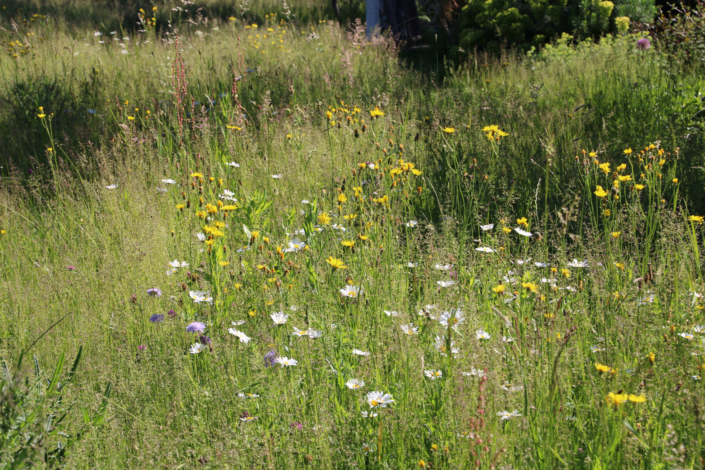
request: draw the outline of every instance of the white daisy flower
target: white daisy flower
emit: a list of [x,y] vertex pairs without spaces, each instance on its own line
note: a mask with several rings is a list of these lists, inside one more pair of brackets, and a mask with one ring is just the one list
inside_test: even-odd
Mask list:
[[416,268],[418,265],[418,263],[408,262],[406,266],[409,268]]
[[[443,336],[436,336],[434,346],[442,356],[447,356],[447,339]],[[459,349],[454,347],[455,343],[454,341],[451,341],[450,349],[451,347],[451,353],[455,355],[459,353]]]
[[198,354],[205,350],[205,346],[200,343],[195,343],[190,347],[189,352],[194,355]]
[[273,321],[275,325],[282,325],[286,323],[288,319],[289,315],[282,312],[275,312],[270,315],[270,317]]
[[705,325],[697,325],[693,327],[693,333],[696,333],[701,334],[705,333]]
[[176,184],[176,181],[172,179],[162,179],[161,182],[165,184],[169,184],[174,185]]
[[168,263],[171,267],[176,268],[184,268],[189,266],[189,264],[188,263],[184,261],[180,262],[179,261],[175,259],[174,261]]
[[590,347],[591,352],[593,353],[604,352],[606,349],[603,347],[596,345],[594,345]]
[[511,393],[523,390],[523,386],[519,385],[520,386],[513,386],[509,383],[504,383],[500,388],[505,391]]
[[246,344],[252,339],[249,337],[244,333],[234,328],[229,328],[228,331],[231,334],[239,338],[240,342]]
[[378,391],[374,391],[367,394],[366,399],[371,408],[379,407],[383,408],[390,404],[395,403],[392,395],[382,392]]
[[287,366],[289,367],[298,365],[298,361],[297,360],[286,357],[277,357],[274,362],[283,366]]
[[103,33],[96,31],[94,34],[95,37],[99,37],[103,35],[101,34]]
[[513,230],[517,233],[523,236],[528,237],[532,237],[532,233],[524,230],[518,227],[517,227]]
[[288,242],[288,244],[287,248],[283,249],[282,251],[286,253],[297,252],[304,248],[306,245],[305,243],[297,239]]
[[393,311],[384,310],[384,312],[387,316],[391,317],[395,317],[399,315],[399,312]]
[[497,251],[489,247],[479,247],[475,250],[479,252],[490,253],[494,253]]
[[512,411],[514,412],[502,411],[498,412],[496,416],[500,416],[502,422],[503,421],[508,420],[514,417],[519,417],[522,415],[516,410]]
[[655,294],[652,294],[646,297],[642,297],[637,300],[637,306],[642,306],[647,304],[653,303],[655,299]]
[[335,230],[340,230],[338,231],[345,232],[346,230],[347,229],[343,226],[338,224],[331,224],[331,228]]
[[234,326],[240,326],[246,323],[246,321],[244,320],[235,320],[237,321],[233,321],[230,323]]
[[419,223],[415,220],[411,220],[405,224],[408,227],[413,228],[417,226],[418,224]]
[[158,187],[156,188],[157,192],[162,193],[162,194],[167,192],[168,190],[165,188],[160,188]]
[[284,176],[281,174],[274,174],[276,175],[271,175],[272,178],[276,179],[280,179]]
[[566,264],[570,267],[581,268],[587,268],[589,265],[587,260],[581,261],[576,260],[578,259],[574,259],[574,260]]
[[454,327],[461,324],[465,321],[464,314],[460,309],[451,309],[450,311],[444,312],[443,311],[439,318],[439,323],[447,328],[449,321]]
[[238,397],[241,398],[246,399],[250,399],[259,398],[260,396],[255,394],[249,393],[238,393]]
[[360,415],[364,418],[373,418],[378,416],[378,414],[371,411],[369,413],[366,411],[362,411]]
[[299,330],[299,329],[295,327],[293,328],[294,330],[293,335],[296,336],[302,337],[303,336],[307,336],[308,334],[308,330]]
[[358,349],[353,349],[352,352],[353,355],[366,356],[364,357],[370,356],[371,353],[370,352],[366,352]]
[[311,203],[309,201],[304,199],[304,200],[301,201],[301,204],[307,205]]
[[322,333],[323,334],[321,330],[309,329],[307,333],[308,333],[308,337],[312,339],[316,339],[322,337]]
[[446,264],[448,265],[435,264],[435,269],[443,271],[449,271],[452,267],[452,265]]
[[241,421],[246,422],[251,422],[256,420],[259,418],[252,416],[248,416],[240,418]]
[[171,269],[166,271],[166,275],[169,276],[174,274],[178,272],[179,271],[175,268],[173,268]]
[[550,263],[540,262],[536,262],[533,264],[537,267],[542,268],[550,267]]
[[209,296],[209,292],[207,291],[190,291],[189,294],[192,299],[193,299],[194,303],[201,303],[205,302],[208,303],[212,303],[212,297]]
[[365,386],[365,382],[361,380],[357,379],[349,379],[351,380],[347,381],[345,385],[350,389],[359,389]]
[[503,336],[502,339],[503,342],[506,343],[510,343],[514,341],[512,337]]
[[344,297],[352,298],[356,298],[362,294],[363,290],[359,287],[355,286],[347,285],[343,288],[339,290],[340,294]]
[[205,234],[201,233],[202,232],[197,232],[196,235],[199,241],[205,241],[206,239],[206,238]]
[[685,339],[689,340],[693,340],[694,339],[694,335],[693,334],[682,332],[684,333],[679,333],[678,335]]
[[419,327],[413,325],[413,323],[411,323],[407,325],[401,325],[401,328],[404,333],[408,335],[417,335],[418,333],[418,329]]
[[447,281],[437,281],[437,283],[440,287],[445,288],[450,287],[456,284],[458,282],[451,280]]
[[481,230],[484,231],[488,231],[493,229],[494,228],[494,224],[489,224],[485,225],[480,225]]
[[479,339],[487,340],[491,339],[491,336],[485,331],[481,329],[478,329],[476,332],[476,338]]
[[106,189],[112,190],[118,188],[118,184],[113,184],[106,186]]
[[442,374],[443,375],[441,370],[426,370],[425,372],[424,370],[424,375],[432,380],[434,380],[442,378]]
[[241,166],[238,163],[234,162],[228,162],[230,163],[226,163],[226,165],[234,168],[238,168]]

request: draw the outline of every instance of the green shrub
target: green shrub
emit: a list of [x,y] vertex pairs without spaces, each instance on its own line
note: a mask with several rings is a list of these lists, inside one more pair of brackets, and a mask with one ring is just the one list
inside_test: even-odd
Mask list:
[[496,51],[504,47],[526,50],[532,47],[540,47],[564,33],[573,34],[577,39],[598,38],[608,33],[625,32],[630,21],[649,21],[653,16],[655,9],[653,0],[628,0],[615,3],[608,0],[539,0],[535,1],[521,0],[470,0],[461,12],[461,23],[460,46],[466,50],[478,48]]

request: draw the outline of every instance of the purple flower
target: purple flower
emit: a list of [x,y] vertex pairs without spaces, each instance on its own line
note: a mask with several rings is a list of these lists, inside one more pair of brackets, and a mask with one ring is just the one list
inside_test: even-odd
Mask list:
[[150,317],[149,321],[153,323],[160,323],[160,322],[164,321],[164,315],[160,314],[155,314]]
[[29,174],[33,174],[34,170],[30,168],[27,170]]
[[299,430],[299,431],[303,430],[303,424],[299,422],[294,422],[290,424],[290,427],[295,430]]
[[173,318],[177,316],[176,312],[172,309],[167,312],[168,316]]
[[199,338],[199,342],[204,345],[209,345],[211,344],[211,340],[208,336],[204,335],[201,335]]
[[142,351],[146,349],[146,345],[139,345],[138,348],[139,351]]
[[637,48],[641,50],[646,50],[650,49],[651,45],[650,40],[647,38],[642,38],[637,41]]
[[133,304],[136,304],[138,300],[136,295],[134,294],[132,294],[130,298],[130,302]]
[[151,289],[147,289],[147,294],[154,297],[160,297],[162,294],[161,290],[157,288],[149,288]]
[[269,367],[274,365],[276,362],[276,351],[274,350],[269,350],[264,356],[264,363],[265,367]]
[[204,323],[200,322],[193,322],[187,326],[187,331],[189,332],[196,333],[200,333],[205,330],[206,326]]
[[75,266],[71,265],[70,264],[67,268],[67,270],[72,271],[76,270],[75,269]]

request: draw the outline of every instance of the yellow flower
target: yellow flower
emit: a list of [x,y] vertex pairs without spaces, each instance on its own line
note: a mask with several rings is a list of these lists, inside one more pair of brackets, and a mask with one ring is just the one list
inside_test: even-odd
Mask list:
[[41,119],[45,118],[47,116],[44,114],[38,114],[38,117]]
[[688,219],[689,221],[701,224],[705,221],[705,217],[704,216],[700,216],[690,215]]
[[626,169],[627,165],[625,164],[620,164],[616,169],[616,171],[620,172]]
[[605,198],[608,193],[604,191],[604,189],[600,186],[598,185],[594,194],[599,198]]
[[128,120],[132,121],[136,118],[134,116],[128,115]]
[[630,155],[632,153],[632,149],[630,148],[626,149],[622,152],[626,155]]
[[635,184],[634,186],[636,190],[640,191],[644,189],[645,187],[645,185],[639,184]]
[[614,371],[612,368],[606,365],[605,365],[597,363],[594,364],[598,372],[603,373],[613,373]]
[[203,174],[198,172],[195,172],[190,174],[190,176],[194,178],[203,178]]
[[446,133],[451,134],[455,132],[455,129],[451,127],[445,127],[447,128],[442,128],[442,131]]
[[252,240],[255,240],[259,238],[260,232],[258,231],[253,231],[255,230],[251,231],[251,236]]
[[609,174],[610,172],[610,164],[611,163],[607,162],[599,165],[599,167],[605,174]]
[[227,261],[220,261],[219,264],[220,266],[224,267],[229,265],[230,263]]
[[342,260],[336,258],[330,257],[325,261],[332,267],[332,268],[337,270],[340,269],[346,269],[347,267],[343,262]]
[[320,224],[325,225],[329,225],[331,221],[331,217],[326,213],[322,213],[318,215],[317,219]]
[[242,128],[237,126],[231,125],[226,125],[227,128],[233,130],[241,131],[242,129]]
[[678,179],[677,178],[673,178],[675,179],[672,179],[672,183],[676,184],[678,183]]
[[6,234],[6,232],[3,228],[3,230],[0,230],[0,235],[2,235]]
[[505,289],[506,289],[505,285],[501,284],[492,288],[492,289],[495,293],[500,294],[504,293]]
[[560,270],[562,274],[565,278],[570,278],[571,274],[569,270],[564,268]]
[[619,175],[618,178],[619,181],[624,182],[631,181],[632,178],[631,175]]
[[503,229],[502,229],[505,234],[511,233],[511,229],[507,227],[503,227]]
[[185,204],[177,204],[176,207],[179,210],[183,210],[185,208]]
[[616,406],[620,405],[624,403],[628,400],[628,395],[626,394],[616,394],[612,392],[610,392],[607,396],[607,403],[611,405]]
[[646,397],[642,395],[635,395],[631,394],[628,396],[628,400],[635,403],[642,403],[646,402]]
[[522,283],[522,287],[534,293],[538,292],[537,285],[533,283]]
[[384,112],[383,112],[377,107],[375,107],[375,109],[371,111],[370,112],[370,116],[373,118],[381,117],[384,116]]
[[362,241],[366,241],[370,238],[367,236],[362,234],[358,234],[358,238]]
[[620,237],[621,232],[612,232],[612,237],[616,239]]
[[517,219],[517,224],[521,226],[524,226],[528,228],[528,222],[526,218],[524,216],[523,218]]
[[240,290],[242,286],[243,285],[239,283],[235,283],[233,286],[236,290]]
[[347,198],[344,193],[340,193],[338,196],[338,202],[342,204],[343,203],[347,201]]
[[357,214],[349,214],[342,217],[346,220],[354,220],[357,216]]
[[348,248],[352,248],[355,246],[355,242],[352,240],[344,240],[340,242],[342,245]]
[[615,267],[620,268],[618,269],[624,270],[625,268],[624,264],[616,262],[615,263],[614,262],[615,266]]
[[652,352],[647,356],[649,361],[653,364],[655,360],[655,353]]
[[326,114],[327,119],[330,120],[331,120],[333,115],[332,114],[330,111],[327,111]]

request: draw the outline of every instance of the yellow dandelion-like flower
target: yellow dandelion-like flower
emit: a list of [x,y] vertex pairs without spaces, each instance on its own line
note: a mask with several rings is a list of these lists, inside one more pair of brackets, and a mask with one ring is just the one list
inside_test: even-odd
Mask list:
[[332,268],[338,270],[342,269],[346,269],[347,267],[343,262],[342,260],[336,258],[330,257],[325,261],[332,267]]

